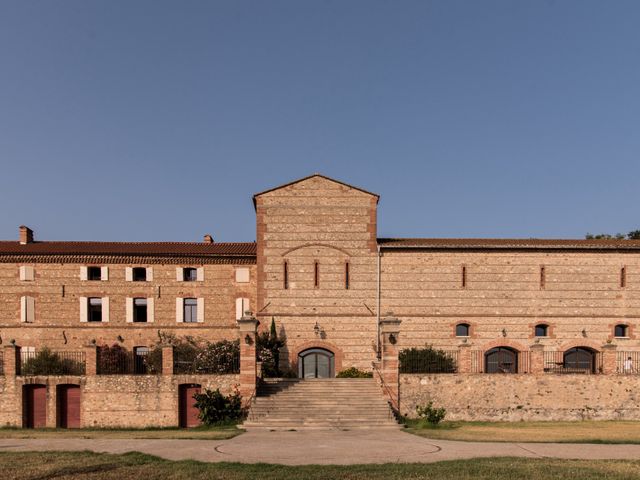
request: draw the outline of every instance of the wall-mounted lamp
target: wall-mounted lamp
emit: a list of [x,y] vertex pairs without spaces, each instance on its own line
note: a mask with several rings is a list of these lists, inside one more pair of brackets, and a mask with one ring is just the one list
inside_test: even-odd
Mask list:
[[15,345],[16,344],[16,340],[15,339],[11,339],[10,342],[11,345]]
[[97,343],[96,339],[94,339],[96,338],[92,339],[90,343],[93,345],[96,345]]
[[389,336],[389,340],[390,344],[395,345],[397,343],[397,339],[395,334],[394,333],[390,333]]
[[120,335],[118,335],[117,338],[118,341],[122,343],[124,342],[124,338]]
[[507,336],[507,332],[506,329],[503,328],[501,334],[502,332],[502,336],[505,337]]
[[583,337],[587,337],[587,333],[586,329],[583,329],[582,332],[581,331]]
[[244,341],[246,345],[251,345],[253,344],[253,340],[251,336],[248,334],[244,337]]

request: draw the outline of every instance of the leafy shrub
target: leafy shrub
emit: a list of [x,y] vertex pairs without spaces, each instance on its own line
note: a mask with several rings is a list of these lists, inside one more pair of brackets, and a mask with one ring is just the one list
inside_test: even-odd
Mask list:
[[446,354],[443,350],[435,349],[431,346],[427,346],[424,348],[418,348],[404,349],[399,353],[400,373],[454,373],[458,370],[455,360]]
[[223,340],[215,343],[208,343],[200,349],[195,358],[194,367],[196,373],[205,373],[226,374],[237,373],[239,370],[239,363],[240,351],[239,340],[230,341],[228,340]]
[[20,373],[23,375],[80,375],[84,374],[84,363],[80,361],[69,358],[65,358],[45,347],[37,352],[34,356],[25,360],[21,365]]
[[445,418],[446,414],[446,410],[443,408],[433,408],[433,402],[430,400],[426,406],[421,406],[419,404],[416,408],[416,411],[419,418],[424,422],[426,421],[430,426],[436,426]]
[[338,378],[372,378],[374,373],[361,370],[355,367],[351,367],[346,369],[339,372],[336,376]]
[[283,374],[280,367],[280,349],[285,346],[285,341],[278,338],[274,318],[272,320],[269,332],[260,332],[256,337],[256,344],[257,360],[262,363],[262,370],[263,376],[268,378],[279,377]]
[[174,374],[192,374],[201,373],[224,374],[237,373],[239,369],[239,358],[240,352],[239,341],[224,340],[212,343],[189,336],[181,337],[169,333],[159,332],[159,341],[150,351],[145,360],[147,367],[152,373],[161,372],[162,364],[162,347],[168,345],[173,346],[174,368]]
[[199,409],[199,419],[206,425],[217,425],[237,422],[243,419],[246,415],[246,411],[242,405],[242,398],[238,390],[227,396],[221,393],[219,389],[213,390],[205,389],[205,391],[194,395],[195,403],[195,407]]
[[98,373],[103,374],[123,374],[128,373],[130,366],[128,359],[128,353],[126,349],[118,344],[113,344],[111,347],[104,345],[98,348]]

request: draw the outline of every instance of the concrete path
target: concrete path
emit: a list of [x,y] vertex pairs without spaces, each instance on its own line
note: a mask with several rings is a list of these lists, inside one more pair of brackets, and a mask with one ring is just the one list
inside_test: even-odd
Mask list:
[[119,453],[137,451],[173,460],[191,459],[208,462],[276,463],[290,465],[317,464],[349,464],[429,462],[480,457],[509,456],[536,458],[550,457],[572,459],[629,459],[640,460],[640,445],[615,445],[459,442],[427,439],[397,430],[362,430],[346,431],[318,430],[282,432],[251,431],[228,440],[182,440],[168,439],[132,440],[106,439],[102,440],[74,438],[48,439],[4,439],[0,437],[0,451],[92,450],[96,452]]

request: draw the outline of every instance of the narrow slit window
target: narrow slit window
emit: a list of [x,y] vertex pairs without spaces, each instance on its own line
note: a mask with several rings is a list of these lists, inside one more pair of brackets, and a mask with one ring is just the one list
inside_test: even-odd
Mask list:
[[286,261],[285,260],[283,268],[284,272],[284,289],[288,289],[289,287],[288,268],[288,262]]
[[624,265],[621,269],[620,276],[620,286],[621,288],[625,288],[626,286],[626,268]]
[[467,273],[466,266],[462,266],[461,280],[461,284],[462,288],[466,288],[467,284]]
[[349,262],[346,262],[345,265],[345,289],[349,289],[350,287],[350,267]]
[[316,262],[314,262],[314,287],[319,287],[319,264],[316,260]]
[[544,266],[541,266],[540,269],[540,289],[544,289],[546,284],[546,271]]

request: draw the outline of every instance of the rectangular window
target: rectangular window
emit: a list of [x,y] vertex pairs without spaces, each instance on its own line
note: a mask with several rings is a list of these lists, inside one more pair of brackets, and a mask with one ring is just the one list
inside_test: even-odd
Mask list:
[[461,282],[462,288],[466,288],[467,284],[467,273],[466,266],[462,266],[462,277]]
[[349,268],[350,268],[349,262],[346,262],[345,265],[345,289],[349,289],[350,285],[350,272]]
[[102,322],[102,298],[92,298],[94,297],[88,299],[88,311],[87,320],[90,322]]
[[140,282],[144,282],[147,281],[147,269],[143,267],[136,267],[132,269],[132,281]]
[[625,288],[626,286],[626,268],[624,265],[621,269],[620,276],[620,286],[621,288]]
[[140,347],[134,347],[134,374],[147,374],[148,372],[147,364],[146,359],[149,353],[150,349],[144,345]]
[[183,302],[183,321],[186,323],[196,323],[198,320],[197,303],[197,299],[193,298],[185,298]]
[[133,323],[146,323],[148,319],[148,315],[147,298],[133,298]]
[[542,266],[540,268],[540,289],[544,289],[546,285],[546,273],[545,268],[546,267]]
[[26,323],[30,323],[34,322],[35,312],[35,298],[27,296],[23,296],[21,299],[21,322]]
[[182,269],[184,270],[183,271],[182,280],[186,282],[193,281],[197,281],[197,268],[187,267]]
[[87,267],[87,279],[91,281],[100,281],[102,278],[102,271],[101,267],[91,266],[92,267]]
[[237,268],[235,271],[235,279],[236,283],[248,283],[250,280],[250,272],[249,268]]
[[314,287],[317,288],[319,287],[319,264],[316,260],[316,262],[314,262]]
[[21,266],[19,272],[19,276],[21,281],[34,281],[34,267],[32,266]]

